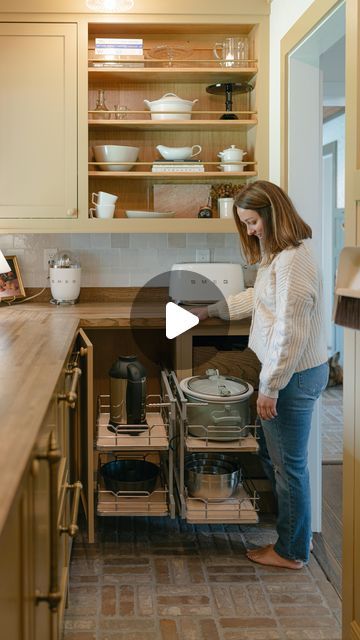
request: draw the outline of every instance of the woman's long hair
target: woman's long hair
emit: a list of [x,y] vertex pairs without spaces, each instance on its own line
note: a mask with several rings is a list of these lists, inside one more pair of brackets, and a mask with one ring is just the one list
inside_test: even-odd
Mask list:
[[246,225],[240,221],[235,211],[235,219],[245,257],[249,264],[254,264],[262,260],[264,264],[269,264],[279,252],[285,249],[298,246],[303,239],[312,237],[311,227],[307,225],[297,212],[292,202],[286,193],[278,186],[270,182],[260,180],[245,186],[235,197],[234,207],[256,211],[263,221],[264,233],[261,244],[256,236],[247,234]]

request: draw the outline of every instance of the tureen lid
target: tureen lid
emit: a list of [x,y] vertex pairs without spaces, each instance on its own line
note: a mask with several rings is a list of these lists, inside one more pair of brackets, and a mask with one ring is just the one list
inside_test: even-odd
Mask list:
[[231,145],[230,147],[224,150],[225,151],[229,151],[234,150],[243,151],[237,147],[235,146],[237,145]]

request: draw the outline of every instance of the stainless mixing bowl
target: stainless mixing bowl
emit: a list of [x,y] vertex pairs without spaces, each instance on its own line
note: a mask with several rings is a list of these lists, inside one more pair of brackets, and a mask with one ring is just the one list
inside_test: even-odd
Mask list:
[[198,464],[195,462],[193,467],[191,466],[185,468],[185,481],[189,496],[197,498],[210,499],[217,499],[224,500],[232,496],[238,486],[241,477],[240,470],[233,467],[224,461],[223,464]]

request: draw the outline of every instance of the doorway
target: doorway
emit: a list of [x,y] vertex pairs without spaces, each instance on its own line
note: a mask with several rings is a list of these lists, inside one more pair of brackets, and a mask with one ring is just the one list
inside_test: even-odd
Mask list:
[[286,178],[288,191],[300,214],[313,229],[313,243],[324,277],[324,294],[326,329],[329,363],[331,371],[329,385],[319,402],[314,416],[309,455],[313,509],[312,516],[314,534],[314,553],[319,563],[339,594],[341,593],[342,501],[343,401],[342,392],[343,332],[334,326],[332,319],[334,288],[338,257],[344,242],[344,162],[345,116],[345,2],[337,4],[315,28],[306,35],[288,55],[288,83],[285,109],[287,113],[288,133]]

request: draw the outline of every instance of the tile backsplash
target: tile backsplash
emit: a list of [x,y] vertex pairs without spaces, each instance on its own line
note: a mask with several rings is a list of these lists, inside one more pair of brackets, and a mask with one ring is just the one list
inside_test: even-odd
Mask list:
[[[23,281],[25,287],[48,287],[46,261],[48,249],[58,249],[71,251],[80,261],[82,268],[82,286],[89,287],[139,287],[145,285],[151,278],[170,270],[172,265],[177,262],[192,262],[196,260],[196,248],[210,248],[211,262],[238,262],[245,264],[240,250],[237,234],[72,234],[0,234],[0,247],[4,255],[17,255]],[[246,285],[252,284],[257,270],[253,267],[245,267],[244,272]]]

